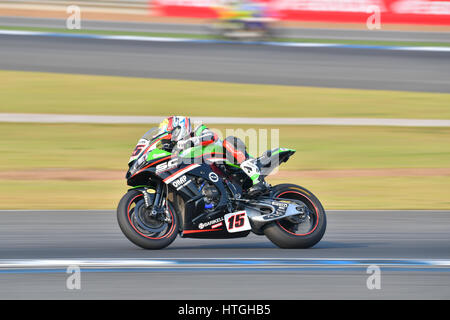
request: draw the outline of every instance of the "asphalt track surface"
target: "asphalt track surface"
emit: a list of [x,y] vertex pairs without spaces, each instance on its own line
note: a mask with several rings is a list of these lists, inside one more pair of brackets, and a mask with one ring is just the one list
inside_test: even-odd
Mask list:
[[[450,258],[450,211],[327,211],[328,225],[327,231],[321,242],[311,249],[293,250],[279,249],[263,236],[250,236],[246,238],[226,240],[206,240],[179,238],[166,249],[155,251],[144,250],[135,246],[124,237],[117,224],[114,211],[5,211],[0,213],[0,261],[7,259],[61,259],[71,265],[71,259],[205,259],[326,259],[436,259],[441,260]],[[146,269],[93,270],[81,269],[81,290],[67,290],[66,281],[69,276],[64,269],[58,271],[33,269],[17,271],[0,270],[0,299],[223,299],[440,299],[450,299],[450,269],[448,265],[444,268],[381,268],[381,289],[369,290],[366,285],[369,275],[366,268],[349,268],[345,266],[317,266],[295,269],[266,268],[258,270],[246,270],[242,268],[184,270]]]
[[178,79],[248,83],[371,89],[441,92],[450,92],[450,52],[418,52],[349,48],[300,48],[269,46],[254,44],[153,42],[87,39],[64,37],[21,36],[1,35],[0,40],[0,69],[66,73]]

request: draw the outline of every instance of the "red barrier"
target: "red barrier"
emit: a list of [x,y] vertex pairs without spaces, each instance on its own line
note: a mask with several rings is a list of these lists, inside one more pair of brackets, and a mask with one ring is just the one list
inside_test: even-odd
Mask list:
[[[351,23],[366,23],[367,19],[375,12],[380,12],[381,23],[412,24],[439,25],[450,25],[450,0],[260,0],[259,2],[266,3],[269,10],[278,18],[282,20],[309,21]],[[161,16],[201,18],[217,18],[218,14],[217,9],[223,1],[217,0],[153,0],[153,6]]]

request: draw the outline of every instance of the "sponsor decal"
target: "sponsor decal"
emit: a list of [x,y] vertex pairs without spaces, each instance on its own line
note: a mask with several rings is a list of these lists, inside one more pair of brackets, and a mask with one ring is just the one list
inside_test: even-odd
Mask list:
[[172,182],[173,187],[175,187],[177,191],[185,187],[186,186],[190,183],[191,183],[191,180],[188,180],[186,176],[184,174],[181,178],[177,179],[176,180]]
[[285,215],[288,208],[288,204],[283,202],[277,201],[272,201],[271,203],[274,207],[275,205],[275,212],[270,214],[264,215],[263,218],[265,220],[277,218]]
[[213,172],[210,172],[208,176],[211,181],[215,183],[218,182],[219,178],[217,174]]
[[277,212],[265,215],[263,217],[264,220],[268,220],[284,216],[286,212],[284,211],[277,211]]
[[154,159],[162,157],[168,154],[164,152],[154,152],[150,154],[149,155],[149,159],[151,156],[151,159]]
[[222,217],[203,223],[200,223],[198,226],[199,229],[204,229],[204,228],[212,225],[212,228],[216,228],[222,225],[222,221],[225,219]]
[[187,183],[186,183],[182,185],[175,189],[177,190],[177,191],[185,187],[190,183],[192,182],[192,180],[188,180]]
[[174,159],[173,159],[167,162],[162,163],[156,166],[156,172],[157,174],[174,168],[177,167],[178,163],[178,158]]
[[172,182],[173,187],[177,188],[178,187],[183,184],[186,183],[187,179],[187,178],[184,174],[181,178],[177,179],[176,180]]
[[276,201],[272,201],[272,203],[271,204],[275,206],[282,207],[288,208],[286,207],[288,207],[288,203],[280,202]]
[[222,226],[222,222],[220,222],[216,224],[211,226],[212,229],[218,228],[218,227]]

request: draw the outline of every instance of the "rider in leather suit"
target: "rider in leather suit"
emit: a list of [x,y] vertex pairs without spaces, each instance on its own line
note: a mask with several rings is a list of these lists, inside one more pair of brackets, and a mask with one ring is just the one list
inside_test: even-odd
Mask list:
[[[173,116],[163,120],[160,124],[160,133],[165,132],[173,132],[171,139],[174,148],[181,152],[183,150],[201,145],[206,146],[215,143],[221,143],[224,149],[227,160],[232,163],[239,165],[243,172],[249,176],[253,183],[253,186],[249,188],[248,193],[250,197],[259,195],[267,190],[267,185],[260,173],[260,169],[257,165],[256,160],[247,153],[245,144],[239,138],[231,136],[227,137],[224,141],[220,141],[218,135],[202,124],[192,130],[190,119],[187,117],[177,116]],[[173,130],[178,127],[180,129]]]

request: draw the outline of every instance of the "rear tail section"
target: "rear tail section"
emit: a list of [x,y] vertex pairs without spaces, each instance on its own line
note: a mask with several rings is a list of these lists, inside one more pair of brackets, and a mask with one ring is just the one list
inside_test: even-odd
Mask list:
[[281,148],[274,148],[276,149],[269,150],[263,153],[257,160],[258,163],[261,169],[261,176],[267,176],[276,168],[283,162],[287,162],[290,157],[297,151],[293,149]]

